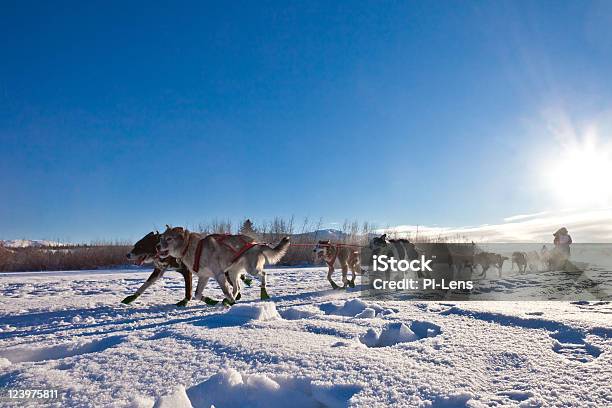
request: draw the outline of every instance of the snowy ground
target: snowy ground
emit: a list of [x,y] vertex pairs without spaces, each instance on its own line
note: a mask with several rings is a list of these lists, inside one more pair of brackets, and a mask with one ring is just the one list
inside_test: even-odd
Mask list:
[[[347,292],[329,290],[324,268],[274,269],[269,287],[273,302],[258,302],[258,282],[246,290],[240,305],[229,310],[193,302],[185,309],[172,305],[183,297],[182,277],[171,272],[130,306],[120,304],[120,299],[134,292],[149,274],[141,271],[108,271],[0,274],[0,388],[57,388],[66,393],[63,402],[54,406],[210,407],[261,407],[424,406],[447,407],[516,406],[612,406],[612,304],[604,301],[568,302],[442,302],[361,300],[357,288]],[[205,294],[219,298],[220,291],[211,284]],[[538,280],[537,273],[511,278]],[[5,398],[0,406],[11,406]]]

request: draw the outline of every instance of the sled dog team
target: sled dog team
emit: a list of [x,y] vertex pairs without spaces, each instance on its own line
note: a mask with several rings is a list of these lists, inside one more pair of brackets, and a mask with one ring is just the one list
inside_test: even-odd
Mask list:
[[[250,285],[251,279],[246,275],[258,277],[261,281],[260,296],[262,300],[269,299],[267,291],[265,264],[277,264],[290,248],[290,237],[283,237],[276,246],[257,242],[248,235],[214,234],[207,235],[191,232],[184,228],[168,226],[164,233],[151,232],[138,241],[127,255],[127,259],[139,265],[153,263],[154,269],[150,276],[136,292],[121,301],[126,304],[131,303],[170,269],[174,269],[183,276],[185,283],[185,297],[176,306],[185,306],[192,297],[192,276],[198,277],[194,299],[204,301],[209,304],[216,304],[220,302],[202,295],[210,278],[214,278],[224,294],[223,304],[231,305],[241,298],[242,283]],[[447,243],[420,243],[416,245],[405,239],[391,239],[384,234],[371,240],[368,246],[373,255],[387,255],[399,260],[412,260],[424,255],[435,264],[447,264],[453,274],[468,268],[472,274],[475,267],[480,264],[482,271],[480,277],[484,277],[488,269],[492,266],[498,269],[500,277],[503,264],[509,258],[490,252],[475,253],[476,244],[455,244],[451,252]],[[327,278],[333,289],[338,289],[355,286],[356,275],[362,275],[360,246],[327,241],[318,241],[313,250],[317,259],[325,261],[328,267]],[[520,273],[525,273],[527,266],[533,272],[540,270],[539,264],[550,270],[555,263],[555,250],[549,252],[544,245],[540,252],[514,252],[511,257],[513,270],[516,263]],[[340,265],[342,273],[342,288],[335,283],[332,277],[336,260]],[[347,278],[350,269],[352,279]],[[426,277],[419,272],[418,278]]]

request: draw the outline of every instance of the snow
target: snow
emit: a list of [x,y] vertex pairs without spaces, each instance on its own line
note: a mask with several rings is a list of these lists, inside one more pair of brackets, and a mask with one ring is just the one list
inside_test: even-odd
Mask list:
[[[129,306],[119,302],[143,283],[150,271],[128,270],[0,274],[0,388],[59,388],[65,395],[63,401],[45,404],[52,407],[227,407],[349,407],[403,406],[420,407],[571,406],[612,406],[612,305],[608,300],[552,301],[409,301],[361,298],[359,287],[338,292],[329,288],[326,268],[269,269],[268,288],[272,300],[260,302],[258,282],[245,289],[240,303],[229,309],[193,301],[184,309],[173,305],[184,296],[182,276],[171,271]],[[519,288],[524,281],[549,280],[547,273],[508,276]],[[204,295],[220,299],[220,288],[210,283]],[[2,401],[2,406],[21,406],[19,402]]]
[[262,302],[255,304],[237,304],[230,309],[225,315],[226,318],[243,320],[246,321],[257,320],[262,321],[279,319],[281,318],[277,311],[274,302]]
[[360,341],[368,347],[387,347],[400,343],[416,341],[428,337],[433,337],[439,335],[441,331],[440,327],[430,322],[417,321],[413,321],[409,327],[403,323],[399,322],[389,323],[379,332],[374,329],[369,329],[364,335],[360,337]]
[[171,394],[160,397],[154,404],[154,408],[192,408],[191,402],[187,394],[184,386],[178,386]]
[[320,307],[326,314],[360,318],[370,318],[379,315],[381,316],[395,313],[395,311],[391,309],[387,309],[377,304],[370,304],[360,299],[351,299],[339,305],[332,302],[322,304]]
[[321,405],[329,407],[339,407],[346,406],[346,401],[354,394],[359,391],[359,387],[350,385],[336,386],[332,384],[320,385],[308,380],[297,381],[290,378],[279,377],[274,379],[264,374],[243,374],[234,369],[229,368],[222,370],[207,380],[188,389],[186,393],[194,407],[208,407],[212,405],[219,407],[237,407],[241,406],[256,407],[285,407],[290,406],[295,408],[320,407]]

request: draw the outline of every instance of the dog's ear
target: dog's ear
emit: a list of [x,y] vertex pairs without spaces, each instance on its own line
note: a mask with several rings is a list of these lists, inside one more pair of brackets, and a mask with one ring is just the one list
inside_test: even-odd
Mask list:
[[383,234],[380,238],[384,240],[386,240],[387,236],[386,232],[385,234]]
[[155,232],[155,235],[160,235],[160,234],[158,230],[155,230],[154,234]]
[[170,225],[166,224],[166,226],[167,230],[171,230],[172,228]]

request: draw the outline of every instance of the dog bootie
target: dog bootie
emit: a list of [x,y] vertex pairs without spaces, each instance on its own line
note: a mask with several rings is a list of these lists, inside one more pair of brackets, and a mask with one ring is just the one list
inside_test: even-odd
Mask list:
[[209,297],[204,297],[202,300],[208,305],[213,306],[218,304],[220,302],[217,300],[213,299]]
[[139,297],[139,295],[137,294],[132,295],[128,296],[121,301],[121,303],[125,304],[129,304],[131,303]]
[[270,296],[268,294],[266,289],[262,287],[260,292],[260,296],[261,300],[266,300],[270,299]]

